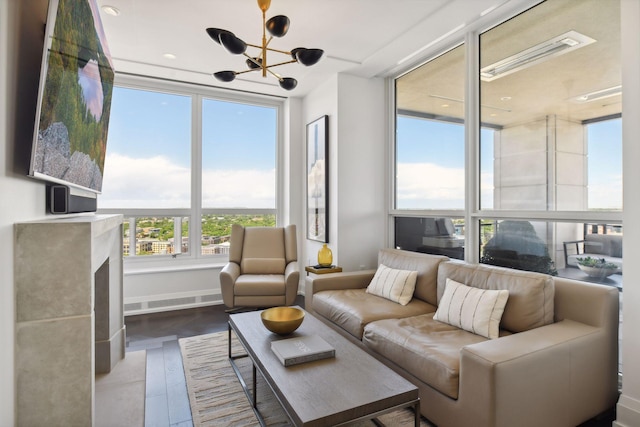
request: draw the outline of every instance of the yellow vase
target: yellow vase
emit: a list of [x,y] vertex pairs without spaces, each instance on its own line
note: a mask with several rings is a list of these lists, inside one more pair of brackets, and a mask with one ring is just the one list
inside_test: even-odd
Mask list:
[[323,244],[322,248],[318,251],[318,264],[322,266],[331,266],[333,260],[332,255],[332,251],[327,246],[327,244]]

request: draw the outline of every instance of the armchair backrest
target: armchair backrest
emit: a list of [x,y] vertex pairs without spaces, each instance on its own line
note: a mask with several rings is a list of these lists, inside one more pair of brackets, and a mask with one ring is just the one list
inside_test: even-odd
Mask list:
[[296,228],[293,224],[283,227],[245,227],[234,224],[232,228],[230,243],[230,261],[240,264],[241,274],[284,274],[286,265],[290,262],[297,260]]

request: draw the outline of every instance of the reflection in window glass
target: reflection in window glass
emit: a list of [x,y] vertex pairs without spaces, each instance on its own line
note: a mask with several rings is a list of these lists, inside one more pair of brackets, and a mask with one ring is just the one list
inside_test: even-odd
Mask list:
[[202,187],[202,208],[276,208],[276,157],[277,135],[277,110],[273,107],[267,107],[208,99],[203,100]]
[[588,146],[588,209],[595,209],[622,210],[622,119],[594,122],[587,126]]
[[99,208],[189,208],[191,204],[190,198],[191,178],[191,97],[119,87],[114,87],[105,164],[103,191],[99,198]]
[[482,124],[496,129],[493,134],[481,134],[481,156],[493,151],[493,165],[483,164],[481,179],[481,208],[486,209],[519,210],[581,211],[591,209],[621,209],[621,137],[621,133],[614,129],[606,130],[606,145],[592,141],[597,131],[589,128],[600,126],[608,127],[614,124],[588,125],[592,122],[621,115],[620,30],[620,13],[619,0],[549,0],[480,35],[480,117]]
[[464,219],[457,218],[437,217],[395,217],[395,248],[410,251],[440,255],[444,255],[451,258],[464,259]]
[[464,88],[464,46],[459,46],[401,77],[396,80],[396,180],[395,205],[396,209],[464,209]]
[[[538,272],[574,279],[622,287],[622,226],[603,223],[578,223],[511,220],[498,220],[482,219],[480,223],[480,262],[483,263],[522,270]],[[618,267],[611,269],[594,270],[587,268],[592,261],[602,263],[602,267]]]

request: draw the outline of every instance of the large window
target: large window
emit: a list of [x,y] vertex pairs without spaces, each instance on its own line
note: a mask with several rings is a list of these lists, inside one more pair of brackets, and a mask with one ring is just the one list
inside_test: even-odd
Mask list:
[[99,199],[100,211],[124,214],[124,254],[128,259],[153,260],[164,263],[177,259],[187,260],[208,259],[227,256],[231,226],[235,223],[251,226],[275,226],[277,219],[277,160],[281,102],[265,97],[240,97],[232,100],[222,94],[203,88],[162,83],[147,79],[125,79],[114,90],[103,191]]
[[[548,0],[477,35],[467,34],[467,43],[434,58],[396,79],[396,117],[395,200],[391,212],[396,246],[423,252],[461,254],[468,260],[560,275],[585,280],[593,280],[574,260],[600,244],[602,257],[618,262],[621,257],[622,221],[622,164],[620,42],[620,0]],[[449,224],[444,234],[428,235],[425,226],[434,223]],[[459,115],[450,113],[452,106],[461,106],[470,92],[473,102]],[[464,56],[478,59],[476,71],[464,64]],[[623,280],[620,271],[606,280],[617,285]],[[452,126],[458,126],[456,139],[444,135],[443,128],[453,134]],[[470,122],[477,130],[466,129]],[[464,250],[458,247],[463,236]],[[470,91],[463,93],[467,81]]]
[[464,209],[465,198],[464,173],[465,162],[464,145],[464,44],[443,54],[396,80],[396,102],[397,106],[396,127],[396,155],[395,208],[411,210],[440,209]]
[[191,201],[191,100],[189,96],[123,87],[114,87],[104,176],[103,193],[99,198],[100,208],[189,208]]

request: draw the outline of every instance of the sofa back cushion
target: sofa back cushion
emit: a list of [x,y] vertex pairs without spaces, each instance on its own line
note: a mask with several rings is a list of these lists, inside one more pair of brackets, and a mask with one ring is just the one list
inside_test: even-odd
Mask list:
[[438,304],[444,292],[447,278],[457,281],[466,285],[483,289],[500,290],[508,290],[509,294],[500,325],[502,329],[516,333],[553,323],[554,319],[554,285],[552,277],[544,274],[477,264],[470,264],[454,261],[449,261],[441,264],[438,270],[437,287]]
[[395,249],[380,249],[378,257],[378,263],[394,269],[416,271],[417,275],[414,296],[435,306],[438,300],[437,295],[438,264],[450,259],[444,256],[426,254]]

